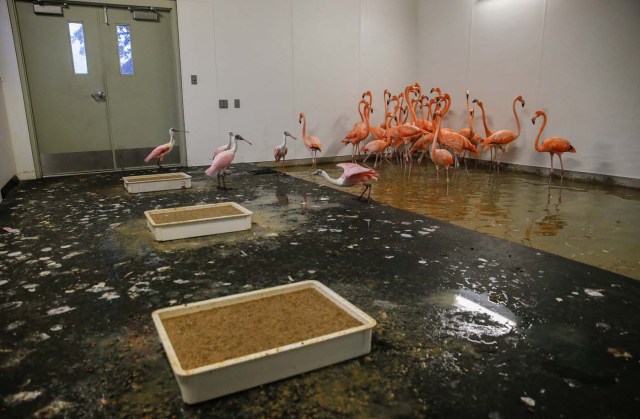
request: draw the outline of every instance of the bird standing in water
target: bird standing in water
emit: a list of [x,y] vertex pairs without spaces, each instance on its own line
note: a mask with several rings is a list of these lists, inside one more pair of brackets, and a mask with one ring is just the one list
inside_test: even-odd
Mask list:
[[[323,170],[318,170],[312,174],[321,176],[332,184],[342,187],[348,187],[358,185],[362,185],[366,187],[357,199],[364,199],[366,202],[370,200],[372,181],[377,180],[379,175],[377,171],[373,169],[363,167],[355,163],[341,163],[336,165],[344,170],[343,171],[342,175],[339,179],[332,178]],[[370,192],[365,200],[364,195],[368,191]]]
[[[238,141],[241,140],[246,142],[251,145],[253,144],[239,135],[234,136],[233,144],[231,148],[220,153],[215,157],[210,167],[205,171],[206,175],[211,176],[215,173],[217,174],[218,184],[218,189],[227,189],[225,181],[226,171],[229,167],[234,159],[238,145]],[[222,187],[220,182],[222,178]]]
[[564,172],[562,160],[562,153],[567,152],[576,153],[576,150],[569,141],[561,137],[550,137],[543,140],[541,145],[538,144],[542,133],[547,123],[547,116],[545,112],[541,110],[537,110],[532,120],[533,125],[539,116],[543,116],[543,122],[537,135],[535,142],[535,149],[539,152],[546,152],[550,153],[551,164],[550,177],[553,175],[553,158],[554,154],[557,154],[559,158],[561,166],[561,179],[563,176]]
[[188,133],[188,131],[183,130],[179,130],[172,127],[169,130],[170,139],[168,143],[159,146],[154,149],[144,160],[145,163],[150,161],[153,159],[157,159],[158,168],[162,168],[161,163],[165,157],[167,155],[171,152],[175,144],[175,132],[183,132]]
[[283,138],[283,142],[274,149],[274,156],[276,164],[282,159],[282,169],[284,172],[284,164],[286,155],[288,151],[286,144],[287,136],[297,141],[297,138],[291,135],[288,131],[284,131]]
[[317,151],[322,151],[322,146],[320,141],[317,137],[313,136],[306,136],[306,117],[304,113],[299,113],[299,123],[303,124],[302,133],[302,139],[306,147],[311,151],[312,157],[312,167],[316,166]]

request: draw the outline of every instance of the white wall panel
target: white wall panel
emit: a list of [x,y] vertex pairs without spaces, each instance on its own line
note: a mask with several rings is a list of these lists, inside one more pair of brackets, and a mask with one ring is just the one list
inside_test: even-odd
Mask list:
[[[220,135],[217,104],[217,91],[215,49],[215,40],[213,26],[213,2],[204,0],[180,0],[177,5],[179,32],[185,127],[190,133],[186,134],[187,144],[187,161],[189,165],[207,165],[211,163],[212,150],[218,145],[224,142]],[[192,85],[190,79],[192,75],[196,75],[198,80],[196,85]]]
[[[540,100],[538,106],[548,111],[550,119],[543,136],[562,136],[571,140],[577,150],[577,154],[564,154],[565,167],[584,172],[606,174],[636,178],[640,178],[640,165],[638,161],[640,146],[638,135],[640,131],[640,58],[638,42],[640,38],[640,2],[633,0],[616,0],[604,2],[596,0],[548,0],[545,27],[541,72]],[[536,165],[548,165],[547,153],[531,162]]]
[[[8,121],[6,115],[6,108],[3,93],[2,83],[0,83],[0,189],[16,174],[16,169],[10,139]],[[2,199],[0,196],[0,202]]]
[[[360,64],[360,87],[362,91],[371,90],[373,94],[373,102],[374,112],[371,118],[372,124],[380,124],[384,118],[383,92],[386,88],[395,94],[402,92],[405,86],[418,81],[419,46],[421,42],[419,37],[418,4],[417,0],[399,0],[395,1],[381,0],[362,0],[361,5]],[[353,117],[357,119],[356,102],[353,102]]]
[[[294,0],[293,5],[293,25],[294,101],[295,113],[304,112],[308,118],[307,134],[317,136],[323,144],[323,150],[320,156],[350,155],[350,147],[345,147],[340,141],[356,121],[355,116],[357,103],[362,93],[359,81],[360,15],[360,1],[328,0],[324,1],[306,0]],[[305,150],[303,157],[309,157],[310,153]],[[300,158],[300,152],[295,155]],[[300,134],[300,129],[295,131]]]
[[446,125],[458,129],[468,124],[465,114],[466,89],[470,89],[468,79],[471,20],[473,2],[469,0],[453,0],[445,1],[421,0],[419,6],[419,41],[416,50],[419,54],[419,79],[427,95],[432,87],[438,86],[452,96],[452,106],[446,119]]
[[[291,23],[291,0],[273,0],[266,2],[258,2],[251,0],[214,0],[214,11],[215,49],[218,81],[218,99],[229,99],[229,109],[219,109],[220,124],[216,146],[227,141],[229,130],[237,132],[253,143],[252,147],[242,141],[236,154],[235,162],[272,160],[274,147],[281,142],[283,130],[296,131],[297,121],[293,114]],[[233,99],[241,99],[240,110],[233,107]],[[293,158],[295,146],[291,146],[289,158]]]
[[[524,109],[518,104],[516,109],[522,125],[521,137],[509,146],[501,161],[528,164],[532,155],[531,137],[535,132],[530,121],[538,101],[538,90],[539,70],[545,10],[545,0],[487,0],[473,3],[469,75],[469,82],[473,97],[481,98],[488,114],[489,127],[493,130],[507,129],[517,131],[512,109],[513,98],[521,94],[527,103]],[[483,132],[481,122],[478,117],[475,127]]]

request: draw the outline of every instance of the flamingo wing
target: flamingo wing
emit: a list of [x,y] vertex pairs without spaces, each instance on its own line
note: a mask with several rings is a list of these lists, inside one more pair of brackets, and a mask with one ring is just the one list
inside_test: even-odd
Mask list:
[[164,144],[155,148],[143,161],[148,162],[154,158],[158,158],[162,155],[168,152],[171,148],[169,144]]
[[320,141],[317,137],[313,136],[308,136],[303,139],[306,146],[309,150],[315,150],[322,151],[322,146]]
[[573,147],[569,141],[563,138],[559,137],[551,137],[544,140],[542,144],[542,149],[545,151],[558,153],[571,152],[575,153],[576,149]]
[[512,131],[508,130],[501,130],[495,132],[484,140],[483,145],[498,144],[507,144],[515,140],[516,136]]

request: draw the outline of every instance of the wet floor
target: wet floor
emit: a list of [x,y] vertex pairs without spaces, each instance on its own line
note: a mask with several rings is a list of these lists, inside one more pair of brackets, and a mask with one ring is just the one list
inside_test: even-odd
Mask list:
[[[257,176],[255,165],[234,165],[223,192],[198,167],[184,170],[194,177],[192,189],[127,194],[118,173],[23,181],[0,206],[0,417],[438,417],[488,418],[532,417],[634,417],[640,407],[640,342],[636,310],[640,303],[640,281],[380,203],[384,194],[383,181],[374,187],[375,202],[361,203],[314,176],[315,183],[266,171]],[[193,406],[185,405],[151,319],[153,310],[310,279],[318,280],[377,320],[369,355]],[[234,201],[254,212],[251,231],[157,243],[144,223],[144,210]],[[461,199],[462,176],[436,188],[429,168],[423,177],[384,167],[383,178],[395,176],[398,183],[424,182],[426,191],[415,207],[441,201],[439,212],[449,214],[457,204],[484,217],[499,211],[502,230],[522,228],[481,194]],[[569,230],[571,220],[564,211],[567,196],[579,195],[579,185],[563,188],[561,208],[566,225],[555,234]],[[538,196],[509,195],[509,200],[526,202],[537,212]],[[513,185],[535,181],[514,175]],[[535,221],[544,216],[542,211],[529,216]],[[498,177],[496,189],[508,190]]]
[[[380,178],[373,188],[371,197],[379,202],[452,223],[465,228],[546,251],[640,280],[640,190],[571,180],[554,177],[550,183],[548,176],[509,171],[493,172],[484,167],[473,168],[473,162],[469,162],[469,170],[451,171],[448,186],[444,171],[438,182],[433,164],[425,162],[408,166],[385,163],[378,167]],[[331,185],[323,179],[312,175],[310,167],[289,167],[287,173],[322,184]],[[339,177],[342,171],[332,163],[318,166],[333,177]],[[360,194],[362,187],[346,188],[353,194]]]

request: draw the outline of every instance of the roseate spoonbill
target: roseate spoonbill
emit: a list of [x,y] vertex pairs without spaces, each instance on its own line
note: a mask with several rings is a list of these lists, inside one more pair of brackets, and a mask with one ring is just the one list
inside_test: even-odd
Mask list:
[[299,123],[303,123],[302,134],[302,138],[305,145],[307,149],[311,151],[312,157],[312,167],[316,167],[316,160],[317,152],[322,150],[322,146],[320,141],[317,137],[313,136],[306,136],[306,118],[305,114],[301,112],[299,115]]
[[287,136],[297,141],[297,138],[291,135],[288,131],[284,131],[283,136],[283,142],[274,149],[274,156],[276,165],[282,159],[282,170],[284,170],[284,164],[286,155],[288,151],[286,144]]
[[[223,151],[215,157],[210,167],[205,171],[206,175],[211,176],[215,173],[217,174],[218,186],[219,189],[227,189],[225,181],[226,171],[229,167],[234,159],[236,150],[237,150],[239,140],[244,141],[252,145],[252,143],[245,139],[241,135],[235,134],[232,147],[228,150]],[[219,184],[222,177],[222,186]]]
[[484,147],[496,147],[501,150],[500,157],[496,156],[498,171],[501,158],[506,146],[517,139],[521,132],[520,122],[516,110],[515,105],[518,100],[521,104],[523,109],[525,105],[525,101],[519,94],[513,101],[512,107],[517,127],[517,133],[509,130],[500,130],[495,132],[486,138],[482,143]]
[[167,154],[171,152],[175,144],[175,132],[183,132],[188,133],[188,131],[183,130],[179,130],[172,127],[169,130],[170,139],[168,143],[159,146],[154,149],[144,160],[145,163],[153,159],[157,159],[158,168],[162,168],[161,163]]
[[227,150],[231,148],[234,136],[234,133],[231,131],[229,131],[229,138],[228,143],[227,145],[223,145],[216,148],[213,153],[212,159],[213,159],[221,152]]
[[342,175],[339,179],[332,178],[323,170],[318,170],[312,174],[321,176],[332,184],[342,187],[348,187],[358,185],[364,185],[365,187],[362,193],[357,199],[364,199],[365,192],[370,191],[365,201],[369,201],[370,197],[372,182],[373,180],[377,180],[379,175],[377,171],[373,169],[363,167],[355,163],[341,163],[336,165],[344,170],[343,171]]
[[431,147],[430,154],[431,159],[436,167],[437,180],[439,180],[439,171],[441,167],[445,167],[446,171],[447,179],[447,183],[449,182],[448,173],[448,169],[453,163],[453,158],[450,152],[444,149],[438,148],[439,136],[441,132],[441,123],[442,119],[438,110],[434,114],[434,122],[436,126],[436,130],[434,134],[434,139]]
[[562,160],[562,153],[567,152],[576,153],[576,150],[567,139],[560,137],[550,137],[543,140],[541,145],[538,144],[542,133],[547,123],[547,116],[545,112],[541,110],[537,110],[532,120],[533,125],[539,116],[543,116],[543,122],[537,135],[535,142],[535,149],[539,152],[548,152],[550,155],[551,169],[549,177],[553,176],[553,158],[554,154],[557,154],[561,165],[561,179],[563,176],[564,170]]

